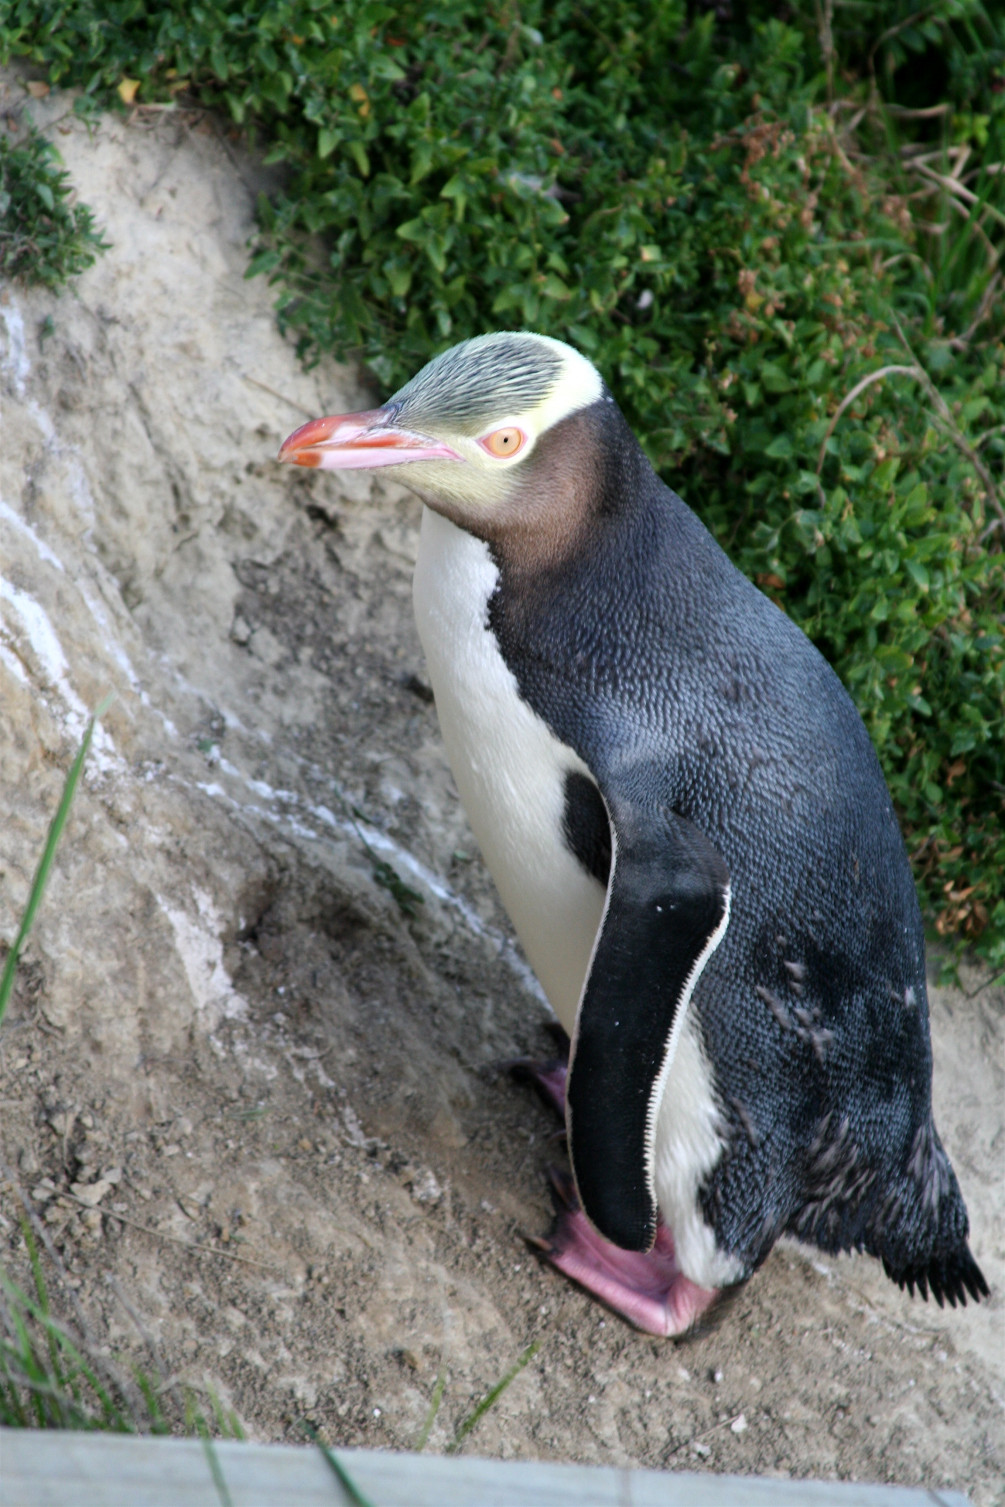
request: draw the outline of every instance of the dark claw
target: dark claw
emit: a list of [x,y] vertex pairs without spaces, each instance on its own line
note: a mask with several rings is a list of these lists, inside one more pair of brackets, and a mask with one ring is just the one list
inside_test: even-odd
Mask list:
[[562,1059],[538,1059],[522,1057],[497,1064],[500,1068],[508,1070],[513,1077],[520,1081],[530,1081],[543,1101],[558,1114],[564,1114],[564,1081],[566,1062]]
[[519,1081],[530,1081],[536,1084],[539,1075],[557,1071],[564,1067],[565,1063],[560,1059],[546,1059],[527,1057],[501,1060],[494,1065],[500,1071],[507,1071]]
[[552,1165],[547,1168],[547,1173],[557,1214],[561,1215],[563,1209],[574,1213],[580,1206],[573,1178],[569,1172]]
[[734,1285],[721,1289],[718,1296],[710,1306],[684,1334],[675,1337],[675,1344],[681,1345],[706,1338],[717,1331],[747,1286],[748,1279],[744,1279]]
[[544,1029],[552,1037],[563,1064],[567,1065],[571,1044],[570,1038],[565,1030],[557,1020],[545,1022]]

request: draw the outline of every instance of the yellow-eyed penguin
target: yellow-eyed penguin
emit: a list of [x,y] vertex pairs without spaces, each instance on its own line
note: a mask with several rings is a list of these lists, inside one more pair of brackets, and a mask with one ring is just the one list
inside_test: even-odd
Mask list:
[[967,1212],[930,1112],[932,1068],[921,917],[906,855],[878,761],[863,724],[835,674],[801,631],[738,571],[685,503],[657,477],[594,366],[567,344],[529,333],[497,333],[466,341],[434,359],[380,409],[308,422],[283,444],[280,459],[327,470],[387,466],[424,501],[413,604],[448,755],[471,826],[528,957],[572,1042],[565,1097],[570,1155],[581,1208],[568,1212],[549,1251],[562,1269],[649,1333],[681,1334],[724,1288],[746,1280],[785,1232],[833,1252],[855,1248],[878,1256],[895,1282],[954,1305],[989,1292],[967,1245]]

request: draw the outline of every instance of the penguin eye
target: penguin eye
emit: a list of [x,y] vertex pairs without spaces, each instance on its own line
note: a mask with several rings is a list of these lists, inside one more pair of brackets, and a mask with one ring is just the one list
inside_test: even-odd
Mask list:
[[497,458],[507,458],[516,454],[523,448],[527,437],[518,427],[503,427],[479,439],[479,444],[491,455]]

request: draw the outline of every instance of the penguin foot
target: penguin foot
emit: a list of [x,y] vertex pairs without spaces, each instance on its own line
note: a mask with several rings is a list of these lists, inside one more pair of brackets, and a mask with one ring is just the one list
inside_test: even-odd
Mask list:
[[643,1332],[661,1337],[683,1336],[720,1296],[717,1289],[703,1289],[685,1276],[676,1263],[672,1232],[660,1221],[654,1245],[648,1253],[622,1250],[598,1234],[581,1210],[569,1175],[552,1168],[549,1172],[556,1203],[556,1221],[548,1238],[532,1242],[553,1265]]
[[544,1101],[565,1121],[565,1094],[567,1071],[567,1061],[560,1059],[543,1060],[528,1058],[518,1058],[503,1064],[513,1076],[532,1083]]

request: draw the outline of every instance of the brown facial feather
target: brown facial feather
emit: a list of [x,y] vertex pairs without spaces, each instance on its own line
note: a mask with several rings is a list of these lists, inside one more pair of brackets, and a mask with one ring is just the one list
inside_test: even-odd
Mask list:
[[438,501],[431,504],[459,525],[489,542],[511,576],[528,578],[558,567],[581,549],[601,514],[604,469],[599,451],[602,430],[591,407],[572,414],[542,434],[527,461],[513,469],[511,486],[497,504],[476,517]]

